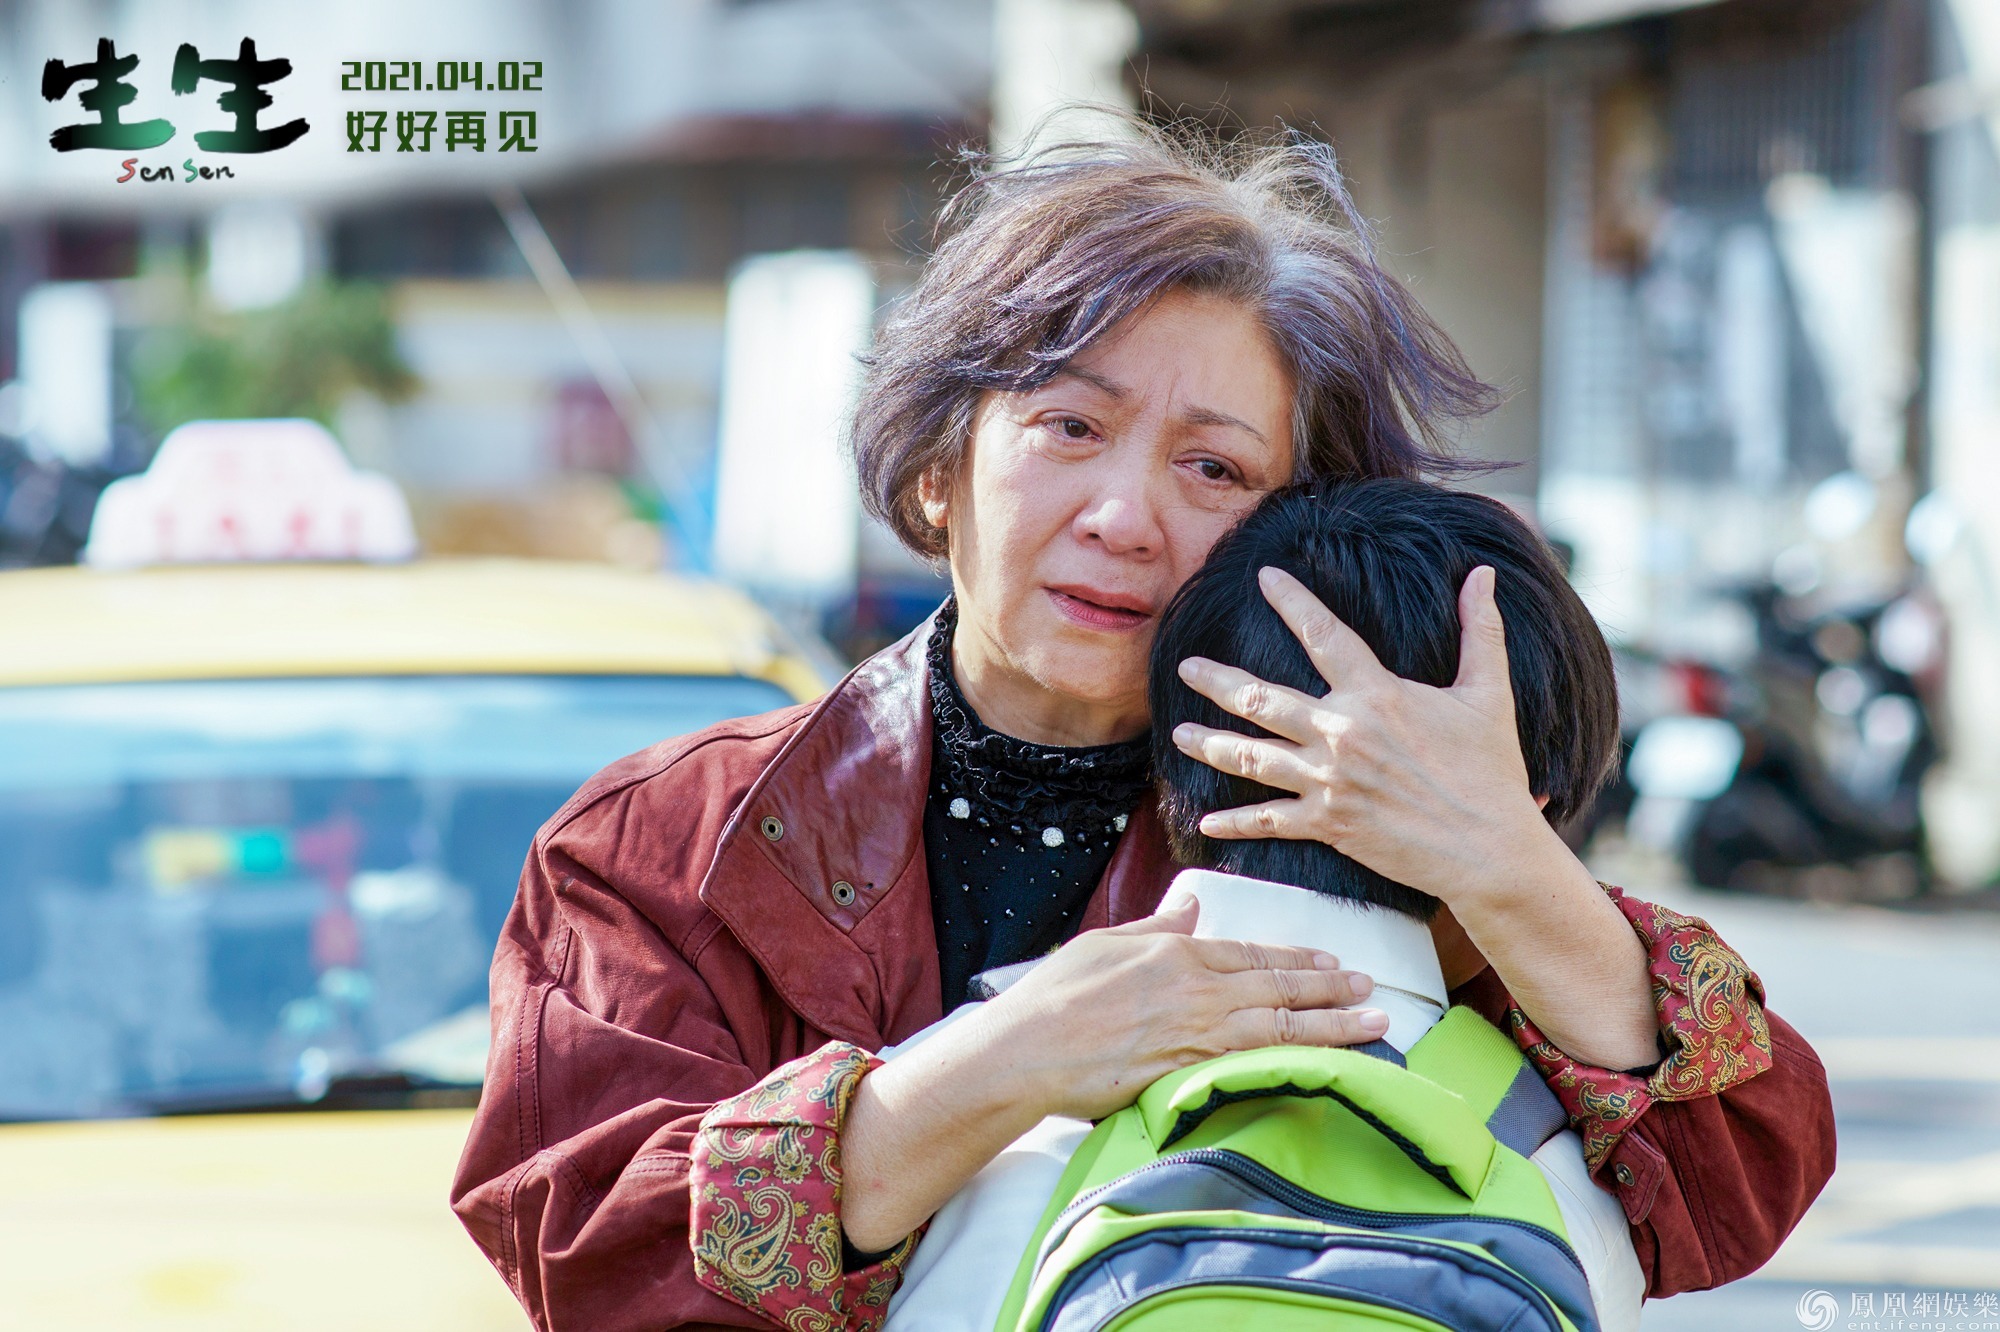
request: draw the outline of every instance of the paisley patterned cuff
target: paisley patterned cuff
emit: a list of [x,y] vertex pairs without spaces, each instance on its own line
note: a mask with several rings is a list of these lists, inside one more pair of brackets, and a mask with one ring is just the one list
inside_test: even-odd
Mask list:
[[835,1042],[777,1069],[744,1092],[715,1106],[703,1118],[690,1156],[691,1234],[696,1277],[705,1287],[794,1332],[872,1332],[879,1327],[918,1237],[914,1233],[875,1264],[850,1273],[843,1263],[839,1132],[859,1081],[882,1061],[852,1044]]
[[1759,978],[1705,921],[1625,895],[1621,889],[1601,884],[1647,948],[1653,996],[1666,1057],[1651,1071],[1619,1072],[1577,1062],[1549,1041],[1509,997],[1505,1025],[1558,1097],[1583,1140],[1586,1160],[1593,1169],[1602,1164],[1625,1132],[1653,1102],[1687,1100],[1719,1094],[1772,1066],[1772,1055]]

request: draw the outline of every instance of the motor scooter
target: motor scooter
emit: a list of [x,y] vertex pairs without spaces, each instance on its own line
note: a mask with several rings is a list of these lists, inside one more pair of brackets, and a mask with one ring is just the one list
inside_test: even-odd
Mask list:
[[1696,692],[1706,703],[1656,717],[1637,731],[1627,767],[1635,799],[1626,825],[1636,839],[1676,852],[1694,881],[1713,887],[1843,899],[1911,896],[1924,889],[1918,795],[1923,773],[1935,756],[1935,739],[1915,682],[1883,650],[1885,632],[1924,612],[1908,591],[1893,598],[1810,608],[1765,582],[1734,590],[1756,622],[1756,652],[1740,672],[1694,662],[1676,664],[1690,678],[1705,682]]

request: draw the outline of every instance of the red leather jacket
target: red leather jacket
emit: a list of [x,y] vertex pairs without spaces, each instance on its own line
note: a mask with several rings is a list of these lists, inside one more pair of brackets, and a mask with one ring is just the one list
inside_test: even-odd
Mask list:
[[[873,1051],[941,1017],[940,987],[921,827],[930,755],[931,719],[921,631],[866,662],[818,703],[731,722],[663,743],[611,766],[587,783],[536,837],[492,967],[493,1040],[484,1094],[452,1188],[454,1210],[544,1332],[771,1325],[864,1326],[819,1310],[803,1321],[720,1294],[697,1276],[692,1249],[703,1203],[690,1197],[691,1160],[704,1114],[834,1040]],[[1823,1070],[1806,1044],[1783,1022],[1762,1012],[1757,982],[1701,922],[1671,916],[1680,932],[1660,947],[1687,980],[1655,985],[1670,1046],[1682,1015],[1698,1014],[1730,1071],[1635,1079],[1575,1065],[1538,1038],[1488,970],[1453,994],[1515,1032],[1587,1135],[1598,1180],[1622,1199],[1653,1296],[1716,1285],[1751,1272],[1769,1258],[1832,1172],[1834,1130]],[[1081,922],[1084,929],[1134,919],[1154,909],[1174,870],[1150,804],[1136,812]],[[797,1281],[777,1271],[795,1305],[827,1287],[824,1270]]]

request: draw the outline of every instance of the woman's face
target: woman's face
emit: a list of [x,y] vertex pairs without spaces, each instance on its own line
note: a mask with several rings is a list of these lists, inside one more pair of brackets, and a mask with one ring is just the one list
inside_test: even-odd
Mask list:
[[1288,482],[1293,470],[1292,381],[1260,325],[1244,307],[1223,298],[1179,292],[1164,296],[1078,357],[1048,384],[1029,392],[987,394],[976,413],[968,454],[948,486],[926,486],[925,512],[948,529],[950,565],[961,614],[953,652],[958,680],[981,719],[1006,734],[1050,744],[1093,744],[1131,737],[1144,730],[1147,662],[1157,616],[1225,531],[1266,493]]

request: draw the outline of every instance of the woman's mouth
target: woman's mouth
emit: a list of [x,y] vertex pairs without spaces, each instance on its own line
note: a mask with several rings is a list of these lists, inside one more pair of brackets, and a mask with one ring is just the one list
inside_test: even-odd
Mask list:
[[1136,604],[1135,599],[1080,588],[1050,588],[1045,589],[1058,610],[1073,622],[1091,628],[1104,630],[1127,631],[1141,627],[1153,618],[1151,612]]

